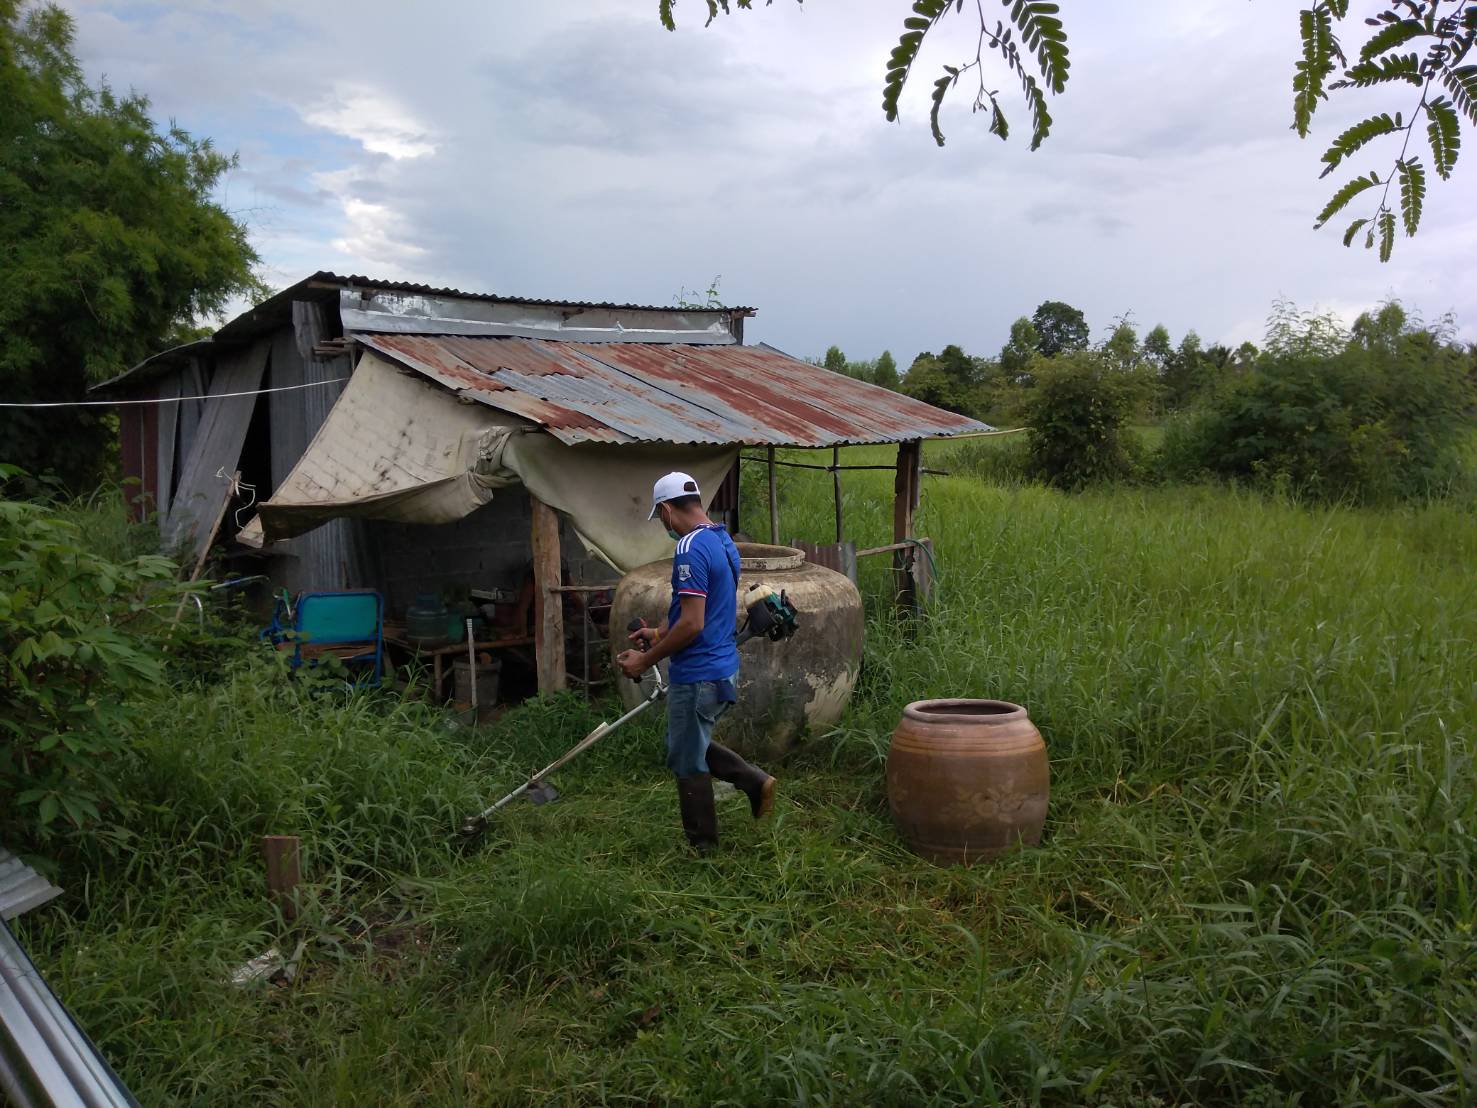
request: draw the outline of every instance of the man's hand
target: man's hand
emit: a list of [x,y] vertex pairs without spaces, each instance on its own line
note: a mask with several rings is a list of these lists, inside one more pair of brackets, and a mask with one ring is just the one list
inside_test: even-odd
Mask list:
[[634,646],[641,650],[649,649],[660,636],[660,632],[655,628],[643,626],[629,633],[628,639]]
[[633,649],[624,651],[616,657],[616,664],[627,677],[634,681],[638,681],[642,675],[650,666],[643,651]]
[[[634,642],[639,638],[646,644],[644,650],[633,649],[622,652],[616,659],[618,667],[631,679],[636,680],[651,666],[683,650],[702,632],[705,619],[705,597],[698,595],[681,595],[680,614],[677,623],[654,630],[644,627],[629,629],[629,638]],[[654,636],[648,643],[645,637],[649,635]]]

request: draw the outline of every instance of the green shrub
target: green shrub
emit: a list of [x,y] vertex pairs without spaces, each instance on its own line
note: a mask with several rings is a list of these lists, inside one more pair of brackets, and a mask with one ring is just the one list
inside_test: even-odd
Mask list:
[[1226,385],[1189,417],[1168,429],[1162,461],[1167,474],[1188,479],[1207,475],[1260,486],[1283,488],[1318,499],[1373,502],[1443,493],[1460,477],[1462,443],[1471,393],[1461,352],[1423,330],[1367,342],[1351,341],[1342,352],[1330,355],[1290,349],[1264,356],[1251,373]]
[[1018,486],[1031,482],[1030,457],[1025,436],[1020,434],[985,437],[960,443],[950,456],[947,464],[950,471],[972,476],[998,485]]
[[1048,483],[1065,489],[1079,489],[1090,484],[1129,477],[1136,471],[1132,440],[1123,431],[1135,402],[1135,381],[1094,353],[1082,352],[1034,362],[1035,385],[1025,403],[1025,416],[1030,429],[1027,436],[1030,472]]
[[0,746],[0,794],[11,798],[0,813],[0,835],[37,845],[56,837],[63,828],[78,829],[107,819],[106,810],[121,801],[108,767],[122,749],[133,701],[164,681],[164,634],[172,614],[183,598],[173,562],[154,555],[115,561],[98,553],[87,535],[57,507],[37,502],[0,500],[0,687],[3,691],[5,741]]

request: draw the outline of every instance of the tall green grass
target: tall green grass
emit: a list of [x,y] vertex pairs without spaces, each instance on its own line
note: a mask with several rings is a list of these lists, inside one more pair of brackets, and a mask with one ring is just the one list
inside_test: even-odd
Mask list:
[[[1477,1096],[1477,903],[1473,867],[1477,519],[1455,504],[1354,512],[1204,488],[1113,490],[1074,496],[956,476],[927,478],[919,530],[936,540],[941,579],[926,625],[907,636],[888,615],[884,559],[863,563],[871,622],[861,689],[839,729],[810,739],[784,767],[776,819],[754,826],[739,795],[720,798],[724,848],[706,861],[684,851],[655,719],[617,733],[561,775],[559,803],[505,809],[482,844],[463,848],[452,836],[458,821],[579,738],[603,713],[570,697],[531,704],[473,733],[420,704],[383,695],[327,696],[296,689],[265,664],[245,662],[214,683],[186,683],[141,706],[127,782],[141,810],[126,855],[64,858],[65,899],[20,921],[22,935],[53,982],[145,1103],[430,1103],[977,1104],[981,1103],[1462,1104]],[[1004,697],[1028,705],[1052,755],[1053,801],[1042,847],[973,869],[935,869],[902,848],[887,817],[882,768],[890,732],[907,700],[939,695]],[[310,940],[300,980],[244,992],[221,982],[228,970],[283,937],[265,899],[256,839],[265,832],[302,834],[310,888],[300,932]],[[826,475],[783,471],[783,536],[829,541],[833,523]],[[885,473],[846,476],[847,534],[865,545],[890,539],[891,487]],[[953,448],[930,450],[929,466],[950,470]]]

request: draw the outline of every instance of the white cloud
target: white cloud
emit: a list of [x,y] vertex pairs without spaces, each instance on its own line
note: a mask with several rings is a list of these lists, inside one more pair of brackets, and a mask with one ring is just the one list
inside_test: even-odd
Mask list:
[[[804,355],[837,343],[856,357],[890,347],[901,361],[953,341],[984,354],[1000,349],[1012,319],[1053,298],[1082,307],[1096,333],[1128,309],[1144,329],[1162,320],[1176,337],[1193,327],[1209,342],[1259,336],[1275,297],[1351,310],[1396,295],[1428,316],[1477,304],[1477,222],[1469,204],[1476,165],[1459,165],[1453,182],[1432,181],[1421,234],[1401,241],[1389,266],[1311,222],[1338,182],[1318,179],[1322,146],[1356,111],[1404,108],[1376,93],[1324,105],[1308,142],[1291,135],[1290,77],[1297,46],[1296,9],[1265,12],[1240,0],[1077,6],[1066,14],[1073,52],[1072,83],[1052,104],[1054,135],[1029,154],[1026,111],[1007,74],[991,71],[989,84],[1004,89],[1013,138],[1001,144],[969,113],[967,92],[944,108],[945,149],[928,136],[928,90],[941,65],[974,53],[966,17],[929,44],[895,126],[882,120],[879,83],[901,19],[894,5],[778,2],[703,24],[703,5],[681,6],[675,35],[657,25],[654,0],[582,0],[581,5],[361,2],[350,20],[335,6],[276,0],[139,5],[120,0],[66,0],[79,19],[79,52],[86,71],[150,93],[156,112],[243,154],[229,200],[244,214],[275,281],[326,267],[521,295],[660,302],[723,273],[723,297],[761,308],[746,334]],[[327,69],[324,44],[344,63]]]
[[383,92],[362,85],[339,84],[327,98],[317,106],[302,113],[305,121],[359,142],[367,151],[397,160],[425,157],[434,154],[437,149],[428,128],[416,121],[408,111]]
[[376,173],[372,168],[350,167],[345,169],[314,174],[312,180],[314,187],[333,197],[343,219],[334,228],[333,237],[318,247],[324,259],[308,268],[346,268],[378,274],[391,274],[400,279],[422,279],[421,265],[429,250],[415,241],[415,226],[398,207],[385,201],[385,181],[392,178],[392,173]]
[[331,245],[349,256],[366,260],[372,269],[376,266],[391,270],[400,264],[425,255],[427,249],[400,240],[396,237],[404,223],[387,206],[352,197],[345,199],[343,206],[349,229]]

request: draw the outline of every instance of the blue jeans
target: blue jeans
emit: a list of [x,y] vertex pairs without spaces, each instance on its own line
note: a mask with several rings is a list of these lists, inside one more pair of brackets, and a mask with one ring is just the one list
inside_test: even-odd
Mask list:
[[[667,766],[678,778],[709,773],[706,757],[714,726],[730,705],[720,699],[720,681],[701,681],[689,683],[671,683],[668,692]],[[736,673],[728,682],[733,683],[738,678]]]

